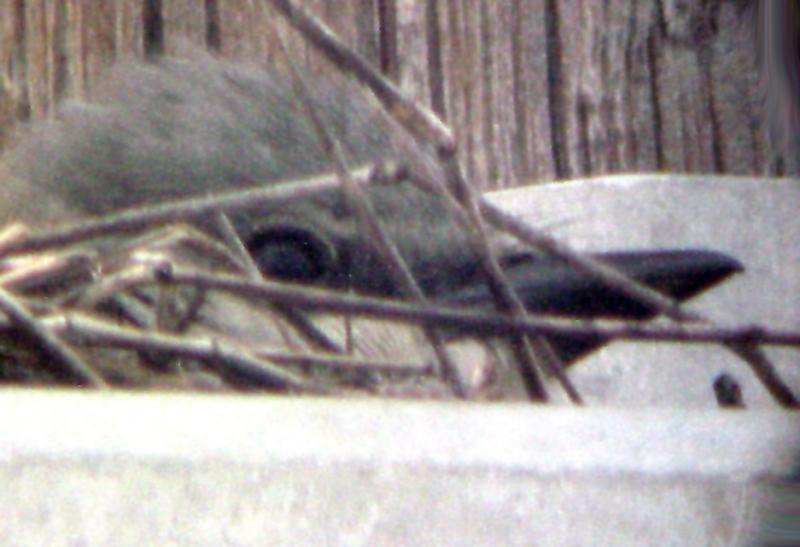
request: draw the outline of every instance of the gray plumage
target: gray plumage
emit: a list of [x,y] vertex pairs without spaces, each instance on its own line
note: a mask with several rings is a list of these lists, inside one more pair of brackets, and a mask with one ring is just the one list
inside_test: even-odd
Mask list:
[[[15,178],[3,191],[15,192],[4,211],[37,224],[65,217],[107,213],[126,207],[300,177],[333,169],[287,80],[280,75],[205,58],[195,62],[163,58],[155,64],[128,66],[113,72],[96,104],[66,104],[55,120],[33,128],[8,161]],[[232,221],[263,272],[279,278],[384,295],[399,295],[397,277],[380,259],[371,239],[357,223],[339,192],[319,197],[232,213]],[[432,296],[475,307],[492,300],[481,280],[480,263],[460,225],[453,221],[440,197],[418,189],[407,180],[393,184],[372,186],[368,192],[374,208],[423,290]],[[530,311],[582,317],[612,317],[646,320],[655,311],[556,260],[527,253],[502,256],[508,273]],[[394,135],[370,102],[355,90],[327,80],[307,78],[323,120],[348,153],[351,164],[403,158],[392,144]],[[597,255],[638,280],[681,300],[687,299],[743,268],[733,258],[709,251],[679,250]],[[557,350],[567,360],[575,359],[606,342],[602,337],[551,337]],[[242,312],[218,314],[226,323]],[[408,153],[426,154],[421,148]]]
[[[44,221],[51,203],[58,202],[56,217],[64,216],[63,210],[82,216],[102,214],[129,207],[234,188],[240,188],[331,171],[332,166],[288,80],[284,75],[203,57],[199,60],[160,59],[157,63],[122,66],[111,72],[95,103],[67,103],[55,119],[33,128],[8,159],[12,172],[39,196],[23,220]],[[350,284],[369,293],[395,293],[393,280],[362,235],[339,194],[282,206],[279,211],[261,209],[234,214],[233,221],[246,243],[259,245],[265,260],[274,260],[273,254],[285,258],[286,248],[270,248],[274,235],[293,234],[291,256],[299,259],[298,252],[327,252],[324,278],[311,280],[336,287]],[[370,190],[373,205],[422,285],[431,292],[473,274],[475,261],[464,236],[454,225],[439,199],[404,182]],[[329,130],[343,145],[351,165],[397,157],[388,127],[362,92],[339,82],[307,76],[315,104]]]

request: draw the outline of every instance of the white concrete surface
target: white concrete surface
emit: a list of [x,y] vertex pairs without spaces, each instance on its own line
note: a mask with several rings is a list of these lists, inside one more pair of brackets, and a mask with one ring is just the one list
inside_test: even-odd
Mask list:
[[0,394],[1,545],[694,545],[745,545],[757,530],[767,480],[787,470],[795,447],[800,418],[783,413],[730,411],[579,409],[510,404],[487,405],[366,400],[344,401],[315,399],[11,390]]

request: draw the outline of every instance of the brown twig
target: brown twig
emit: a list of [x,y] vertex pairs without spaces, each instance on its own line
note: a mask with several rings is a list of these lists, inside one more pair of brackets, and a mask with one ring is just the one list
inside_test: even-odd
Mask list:
[[255,349],[255,354],[279,364],[288,365],[310,366],[347,371],[357,371],[361,370],[386,374],[398,375],[427,376],[434,372],[431,366],[421,363],[414,364],[410,363],[406,364],[388,361],[379,361],[371,359],[365,359],[349,356],[343,356],[300,353],[292,353],[270,350]]
[[49,317],[42,322],[76,343],[90,345],[102,345],[134,350],[163,352],[182,357],[196,359],[204,362],[208,366],[223,372],[232,372],[245,377],[254,384],[269,387],[281,387],[303,391],[320,391],[320,387],[302,377],[255,356],[249,351],[237,345],[215,338],[193,338],[152,331],[146,331],[113,325],[85,316],[74,314],[63,314]]
[[[295,328],[305,340],[317,349],[337,353],[342,353],[342,348],[321,330],[307,317],[298,311],[286,306],[273,306],[273,310]],[[217,217],[217,227],[220,234],[227,244],[239,258],[243,264],[246,273],[249,278],[255,280],[263,280],[263,275],[236,231],[227,214],[219,213]],[[289,347],[292,343],[291,338],[283,325],[278,319],[273,319],[273,324]]]
[[9,318],[10,323],[32,340],[36,341],[38,347],[45,357],[43,364],[52,368],[60,375],[70,377],[76,384],[100,388],[107,388],[108,386],[104,379],[99,375],[70,348],[66,345],[44,324],[32,315],[28,311],[14,296],[4,289],[0,287],[0,310]]
[[[365,370],[384,374],[424,376],[432,372],[431,367],[422,363],[403,363],[339,356],[279,351],[268,348],[245,348],[227,341],[201,337],[180,337],[169,334],[143,330],[108,323],[102,320],[79,313],[70,312],[65,314],[52,314],[41,322],[76,343],[142,351],[155,351],[168,352],[178,356],[197,359],[205,362],[220,359],[224,360],[217,368],[228,366],[230,354],[236,352],[239,357],[251,362],[252,367],[269,369],[284,377],[282,369],[271,369],[264,359],[280,365],[303,366],[351,371]],[[295,389],[305,389],[303,380],[292,378]],[[266,384],[274,387],[275,379],[266,372]],[[233,361],[234,371],[240,373],[241,362]],[[220,349],[229,348],[227,352]]]
[[0,276],[0,286],[9,290],[20,291],[36,290],[43,287],[55,285],[66,285],[76,279],[90,280],[90,266],[92,259],[83,251],[16,257],[3,262],[2,266],[7,267]]
[[[548,234],[540,231],[519,220],[482,198],[481,208],[485,215],[495,226],[508,232],[537,249],[562,260],[607,286],[616,290],[677,322],[690,320],[712,323],[697,313],[684,311],[679,303],[644,285],[630,278],[614,268],[590,257],[576,252]],[[719,340],[724,347],[745,361],[750,367],[771,395],[784,407],[793,408],[800,408],[800,402],[789,387],[779,376],[774,365],[756,345],[752,339],[734,338],[727,340]]]
[[[495,213],[502,212],[483,198],[477,196],[465,182],[455,157],[456,146],[452,134],[431,111],[405,98],[393,84],[381,76],[364,60],[347,48],[327,27],[292,0],[270,0],[272,5],[321,52],[343,69],[353,74],[362,82],[368,85],[385,106],[406,129],[426,143],[432,143],[442,161],[448,183],[480,230],[480,213],[485,214],[491,220],[501,218]],[[613,288],[676,321],[700,318],[695,314],[685,312],[676,301],[668,298],[608,266],[574,251],[567,246],[544,234],[537,234],[531,229],[510,232],[529,232],[522,240],[536,248],[566,261],[574,267],[592,276],[601,283]],[[771,384],[764,384],[771,393],[783,393],[778,400],[785,406],[800,407],[800,402],[782,381],[765,355],[753,346],[747,347],[737,341],[724,346],[746,361],[760,379],[770,379]],[[502,303],[516,315],[520,314],[520,303],[508,286],[501,271],[496,271],[490,247],[484,255],[484,263],[493,282],[499,288]],[[544,387],[532,376],[530,388],[536,393]],[[522,373],[535,374],[531,369]]]
[[[434,322],[443,329],[453,329],[460,333],[480,333],[493,336],[502,336],[517,332],[534,335],[598,336],[609,340],[620,339],[647,341],[665,341],[699,343],[719,343],[732,342],[800,347],[800,331],[771,329],[749,326],[723,326],[698,323],[673,323],[666,325],[648,324],[610,320],[573,320],[530,315],[519,319],[432,304],[423,305],[398,301],[360,296],[290,284],[269,282],[255,282],[229,275],[201,273],[176,269],[171,272],[164,272],[164,281],[190,285],[209,290],[219,290],[251,299],[280,303],[318,312],[347,313],[357,316],[419,323]],[[138,281],[131,276],[128,286],[152,283],[152,276],[144,275]]]
[[[284,38],[281,33],[276,31],[278,41],[293,78],[295,90],[318,137],[323,148],[333,162],[345,196],[349,205],[361,226],[365,228],[375,249],[392,274],[404,294],[417,302],[424,304],[427,299],[414,277],[408,265],[379,219],[368,196],[355,182],[350,175],[340,142],[331,133],[323,122],[308,92],[307,86],[288,53]],[[433,349],[444,379],[456,395],[461,398],[466,397],[466,391],[458,374],[457,368],[446,350],[443,339],[433,325],[425,324],[422,329]]]
[[[372,90],[384,106],[410,133],[424,142],[433,144],[442,162],[448,185],[456,198],[464,207],[476,231],[470,233],[475,241],[485,269],[495,289],[493,293],[498,300],[499,308],[517,316],[525,316],[525,309],[508,282],[486,237],[479,210],[475,205],[474,193],[461,174],[460,167],[455,158],[456,146],[451,132],[433,112],[420,106],[403,96],[397,87],[377,72],[369,63],[353,52],[329,29],[309,12],[291,0],[270,0],[271,4],[286,17],[290,24],[323,54],[341,69],[353,75]],[[533,351],[526,340],[511,340],[530,398],[544,402],[547,398],[545,387],[533,362],[533,355],[545,362],[547,367],[554,371],[573,401],[580,402],[579,397],[557,361],[548,363],[548,356],[554,356],[554,352]],[[535,341],[537,349],[547,342]]]
[[[125,210],[65,227],[7,242],[2,249],[3,256],[64,246],[118,232],[129,232],[171,223],[181,219],[190,219],[205,216],[212,212],[227,211],[306,198],[318,194],[337,190],[339,185],[337,176],[325,174],[298,181],[286,181],[269,186],[220,193],[213,196],[176,200],[168,203]],[[353,179],[361,184],[369,180],[371,167],[361,167],[352,173]]]

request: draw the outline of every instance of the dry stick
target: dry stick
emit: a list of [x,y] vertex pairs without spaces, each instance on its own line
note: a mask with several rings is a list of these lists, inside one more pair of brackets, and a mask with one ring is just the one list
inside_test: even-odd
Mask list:
[[[222,355],[219,350],[222,346],[219,342],[215,343],[210,337],[183,337],[112,324],[81,313],[68,312],[64,314],[54,314],[43,319],[42,322],[63,336],[82,344],[133,350],[166,351],[179,355],[206,361],[223,358],[227,360],[227,355]],[[243,351],[240,344],[232,344],[226,341],[224,345],[231,347],[231,352],[237,351],[244,356],[248,354],[257,358],[248,357],[259,370],[265,367],[264,359],[282,365],[305,366],[353,371],[358,370],[366,370],[383,373],[423,376],[431,373],[430,366],[420,363],[401,363],[332,355],[287,352],[264,348],[247,348]],[[270,385],[275,384],[272,376],[266,375]]]
[[[618,291],[636,300],[676,321],[701,321],[708,323],[713,323],[697,313],[684,311],[677,302],[633,280],[616,269],[590,257],[575,252],[566,245],[549,235],[517,219],[512,215],[483,199],[480,206],[487,219],[500,229],[508,232],[534,247],[562,260],[579,270],[587,273],[605,285]],[[783,406],[791,408],[800,407],[800,403],[790,388],[782,381],[775,368],[763,351],[751,342],[732,340],[720,342],[729,350],[746,362],[771,395]]]
[[699,320],[697,315],[683,310],[676,301],[632,279],[613,267],[586,255],[574,251],[567,245],[546,233],[531,226],[492,204],[487,199],[482,199],[479,204],[482,213],[487,220],[500,229],[509,233],[538,250],[561,260],[578,270],[587,273],[607,287],[623,294],[675,320]]
[[292,0],[268,0],[270,4],[282,14],[293,27],[303,35],[305,39],[342,70],[354,74],[374,92],[388,110],[405,126],[411,124],[415,129],[411,132],[416,134],[422,132],[426,142],[445,143],[454,148],[451,132],[430,110],[419,108],[401,94],[394,84],[380,75],[364,60],[352,51],[324,24]]
[[432,367],[422,363],[401,363],[389,361],[379,361],[349,356],[341,356],[301,353],[290,353],[271,350],[254,349],[254,353],[259,356],[270,360],[276,363],[287,365],[312,366],[320,368],[336,369],[344,371],[364,371],[412,376],[430,376],[433,372]]
[[[263,275],[242,241],[235,229],[228,215],[223,212],[219,212],[216,217],[216,227],[224,241],[241,261],[244,268],[245,273],[249,279],[257,281],[263,279]],[[269,315],[271,323],[272,323],[288,347],[292,347],[292,341],[287,330],[281,321]],[[282,315],[280,310],[273,306],[273,310]]]
[[[443,199],[444,205],[455,221],[468,235],[473,248],[479,251],[482,267],[486,270],[494,271],[496,276],[500,270],[492,265],[491,254],[487,253],[488,243],[483,229],[476,230],[476,219],[471,219],[465,209],[439,181],[443,177],[440,166],[434,166],[424,157],[420,155],[418,146],[404,129],[399,129],[398,134],[399,138],[397,144],[404,154],[404,159],[409,162],[408,168],[412,174],[409,180],[422,191],[432,192]],[[572,401],[577,404],[582,404],[581,397],[566,374],[563,364],[548,342],[540,338],[532,338],[534,347],[530,346],[529,340],[525,338],[511,339],[516,359],[528,392],[534,398],[540,393],[539,389],[541,385],[537,380],[536,372],[531,359],[534,355],[540,358],[542,362],[556,378]],[[507,299],[516,299],[514,291],[500,289]],[[386,111],[382,110],[387,122],[397,124]],[[517,312],[521,309],[527,314],[527,309],[517,307]],[[477,219],[478,224],[482,227],[482,219]],[[430,185],[427,181],[437,181]],[[501,309],[506,307],[501,302]]]
[[[449,182],[457,184],[454,188],[464,190],[468,213],[475,219],[480,218],[472,206],[476,201],[483,212],[492,206],[484,198],[477,196],[466,186],[455,158],[455,145],[451,133],[431,111],[408,100],[387,80],[383,78],[365,61],[351,51],[324,25],[306,10],[298,6],[291,0],[269,0],[274,7],[320,51],[340,67],[356,75],[360,81],[368,85],[389,111],[412,133],[435,145],[449,175]],[[557,248],[546,245],[542,247],[536,242],[540,237],[522,239],[536,248],[551,253],[608,285],[675,320],[699,317],[685,312],[676,301],[670,299],[600,262],[576,253],[565,245],[559,243]],[[799,407],[800,403],[786,384],[781,381],[772,364],[758,347],[737,345],[732,346],[725,344],[727,348],[746,361],[762,381],[768,380],[764,387],[784,406]]]
[[[420,304],[426,303],[427,299],[415,279],[405,260],[379,220],[368,196],[350,177],[340,142],[333,137],[321,119],[318,111],[309,96],[307,86],[289,55],[282,33],[275,31],[279,44],[292,75],[295,90],[314,128],[323,148],[333,162],[345,196],[360,225],[367,229],[373,244],[384,262],[394,274],[395,281],[399,283],[404,294]],[[454,362],[446,350],[443,338],[431,324],[423,324],[423,332],[433,348],[437,361],[441,368],[439,372],[456,396],[464,399],[467,394]]]
[[[284,181],[265,187],[225,192],[212,196],[177,200],[159,205],[129,209],[42,233],[7,242],[0,250],[0,256],[36,251],[68,245],[118,232],[130,232],[157,225],[171,224],[180,219],[190,219],[207,215],[221,210],[228,211],[284,202],[296,199],[301,199],[338,189],[338,179],[335,175],[327,174],[297,181]],[[352,178],[360,184],[366,183],[370,179],[371,167],[361,167],[352,173]]]
[[40,289],[44,287],[61,286],[69,285],[80,280],[89,280],[92,276],[91,267],[94,262],[87,253],[80,251],[71,251],[71,252],[36,255],[15,258],[3,263],[7,268],[0,276],[0,286],[16,292]]
[[77,384],[101,388],[107,388],[108,384],[70,348],[66,345],[44,324],[32,315],[28,311],[14,296],[4,289],[0,288],[0,311],[6,314],[12,324],[33,340],[38,342],[38,346],[46,358],[53,361],[45,364],[60,374],[68,374]]
[[[485,235],[482,219],[477,219],[477,226],[481,229],[478,234],[475,220],[471,219],[465,209],[445,187],[440,181],[444,176],[441,163],[432,162],[427,154],[420,154],[420,147],[411,134],[398,123],[385,109],[380,109],[385,121],[396,129],[396,144],[402,152],[410,176],[409,181],[423,191],[435,194],[443,200],[443,204],[459,226],[466,231],[474,248],[479,250],[484,269],[491,268],[491,254],[486,252],[488,242]],[[549,342],[538,337],[532,339],[539,356],[559,382],[572,401],[578,404],[582,403],[581,397],[566,374],[560,358],[553,350]],[[536,394],[539,384],[535,376],[526,378],[526,370],[537,371],[532,366],[530,358],[534,348],[529,347],[529,339],[522,338],[512,341],[518,363],[522,363],[521,372],[529,393]],[[514,291],[506,290],[506,299],[516,299]],[[517,306],[518,311],[523,310],[522,316],[528,311]],[[494,272],[500,271],[495,267]]]
[[[388,319],[415,322],[436,322],[442,327],[479,332],[489,335],[503,335],[516,331],[532,334],[579,336],[597,336],[609,339],[625,339],[643,341],[673,341],[697,343],[720,343],[767,344],[800,347],[800,332],[742,326],[725,327],[686,323],[663,325],[628,323],[620,321],[576,321],[540,317],[529,315],[524,320],[516,320],[500,315],[491,316],[459,309],[417,305],[380,299],[350,296],[335,292],[277,283],[251,282],[232,276],[198,274],[194,272],[161,272],[163,282],[183,283],[200,288],[228,291],[243,297],[279,302],[312,310],[354,314],[379,319]],[[127,287],[140,286],[155,283],[153,275],[142,275],[140,269],[136,275],[129,277]],[[54,314],[42,322],[54,328],[62,328],[65,315]],[[10,329],[15,322],[0,317],[0,328]],[[143,348],[133,345],[127,346],[137,350]]]
[[[112,296],[106,304],[112,307],[118,315],[137,327],[143,329],[152,330],[153,321],[151,315],[152,309],[132,295],[123,293],[119,293]],[[51,307],[46,313],[51,314],[56,313],[58,310]],[[78,306],[73,307],[78,308]]]
[[102,345],[134,350],[145,350],[163,352],[203,361],[209,366],[227,372],[233,371],[248,378],[251,382],[270,387],[279,386],[302,391],[320,391],[320,387],[300,376],[259,358],[240,346],[214,338],[192,339],[175,335],[141,330],[115,325],[110,325],[92,318],[75,314],[54,315],[44,320],[46,325],[77,343],[89,345]]
[[[213,260],[237,272],[245,271],[245,267],[231,249],[199,228],[183,223],[149,231],[143,235],[135,237],[111,253],[109,257],[104,257],[100,266],[102,272],[112,271],[121,262],[169,263],[175,260],[175,250],[182,247],[199,252],[204,259]],[[185,309],[178,313],[173,305],[179,296],[167,290],[161,285],[157,289],[155,312],[155,324],[151,327],[157,330],[166,330],[177,333],[185,330],[196,318],[205,301],[205,294],[201,291],[196,291],[188,301]]]
[[766,355],[762,348],[754,342],[738,340],[730,340],[723,342],[724,347],[748,363],[756,376],[762,383],[773,397],[783,406],[789,408],[800,408],[800,403],[792,391],[780,377],[774,365]]
[[[477,206],[476,192],[464,179],[454,153],[440,148],[440,156],[453,192],[461,194],[463,204],[475,227],[478,235],[477,241],[484,269],[489,275],[489,280],[501,302],[502,309],[510,311],[512,318],[525,318],[527,311],[516,293],[508,282],[488,239],[481,214]],[[538,335],[532,338],[522,337],[511,338],[512,347],[521,366],[520,370],[528,385],[535,388],[541,382],[538,377],[535,363],[540,362],[558,379],[571,401],[577,404],[583,404],[582,398],[566,374],[563,364],[548,342]]]
[[[509,284],[485,235],[479,211],[475,206],[473,192],[466,184],[455,157],[456,149],[451,131],[430,111],[419,107],[402,95],[397,88],[345,45],[322,23],[307,11],[290,0],[270,0],[271,4],[283,14],[292,26],[296,29],[313,45],[340,68],[355,75],[359,80],[369,86],[389,112],[412,134],[428,143],[434,143],[445,167],[447,183],[464,207],[477,232],[477,247],[492,285],[500,291],[493,291],[500,300],[500,307],[515,315],[525,314],[524,307]],[[546,400],[547,396],[544,385],[532,360],[531,348],[525,340],[511,340],[530,397],[535,400]],[[563,373],[558,374],[559,362],[547,363],[547,354],[541,357],[556,374],[572,400],[580,402],[577,392]],[[540,340],[537,345],[546,343]]]
[[[385,319],[420,323],[435,322],[442,328],[452,328],[460,332],[478,332],[494,336],[502,336],[517,332],[534,335],[599,336],[610,340],[621,339],[644,341],[668,341],[702,343],[728,343],[761,344],[800,347],[800,332],[747,326],[724,327],[693,323],[649,324],[611,320],[574,320],[530,315],[519,319],[456,308],[441,306],[435,303],[423,305],[393,300],[351,295],[299,285],[264,281],[256,282],[229,275],[200,273],[177,268],[172,271],[161,271],[162,281],[190,285],[205,289],[225,291],[251,299],[261,299],[321,312],[348,313],[373,319]],[[128,286],[154,283],[152,275],[128,279]]]
[[28,226],[22,223],[17,222],[13,222],[0,228],[0,254],[4,254],[4,250],[6,246],[15,244],[29,236],[30,231]]
[[[77,303],[84,307],[91,307],[111,297],[120,298],[122,292],[140,285],[143,277],[156,281],[158,271],[165,269],[170,269],[174,266],[167,256],[154,253],[148,256],[149,260],[145,261],[131,261],[130,265],[119,270],[104,276],[83,291]],[[303,334],[307,333],[310,338],[321,348],[332,352],[340,348],[301,314],[287,308],[288,312],[287,317],[298,329]],[[257,268],[250,257],[251,265],[241,264],[245,257],[233,256],[230,249],[223,247],[223,254],[227,260],[248,272],[252,268]],[[234,237],[241,243],[234,230]],[[223,237],[227,235],[221,229]],[[136,323],[147,323],[140,320]],[[144,238],[145,242],[151,238]]]
[[75,304],[81,307],[92,307],[112,296],[140,286],[146,283],[156,283],[156,270],[173,267],[166,259],[159,262],[135,263],[112,274],[104,276],[86,289]]
[[247,277],[253,280],[261,280],[263,277],[262,273],[236,231],[228,215],[223,212],[219,212],[216,217],[216,227],[220,234],[223,240],[241,262]]
[[244,267],[239,258],[232,253],[230,249],[207,233],[196,227],[185,223],[178,223],[148,231],[142,235],[137,235],[120,246],[115,248],[104,256],[102,261],[105,269],[117,262],[130,261],[132,257],[137,258],[137,252],[143,251],[150,252],[161,252],[165,249],[170,250],[175,248],[184,247],[199,252],[202,256],[216,260],[227,267],[239,271],[243,271]]
[[[301,313],[289,307],[281,306],[273,306],[273,310],[288,322],[314,347],[321,350],[337,353],[343,353],[341,346],[332,340],[307,317]],[[246,273],[249,278],[255,280],[263,280],[263,275],[238,235],[227,214],[219,213],[217,217],[217,227],[224,240],[242,261]],[[288,346],[292,346],[291,339],[285,327],[280,321],[273,319],[273,323]]]

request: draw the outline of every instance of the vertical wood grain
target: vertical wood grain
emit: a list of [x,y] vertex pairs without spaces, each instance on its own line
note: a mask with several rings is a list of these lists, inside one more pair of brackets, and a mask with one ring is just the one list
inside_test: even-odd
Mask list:
[[[334,28],[346,42],[378,67],[381,63],[406,93],[438,112],[454,129],[466,174],[483,188],[607,173],[643,171],[704,172],[748,174],[769,172],[776,154],[763,129],[758,80],[753,47],[734,2],[695,0],[503,0],[307,0],[303,3]],[[3,69],[0,85],[0,119],[44,118],[63,95],[90,97],[105,68],[115,60],[143,56],[145,44],[144,9],[146,0],[8,0],[0,3],[0,59]],[[285,28],[292,57],[313,74],[331,71],[330,66],[272,13],[264,0],[159,0],[165,52],[175,55],[188,48],[210,48],[225,57],[266,66],[281,64],[270,26]]]

